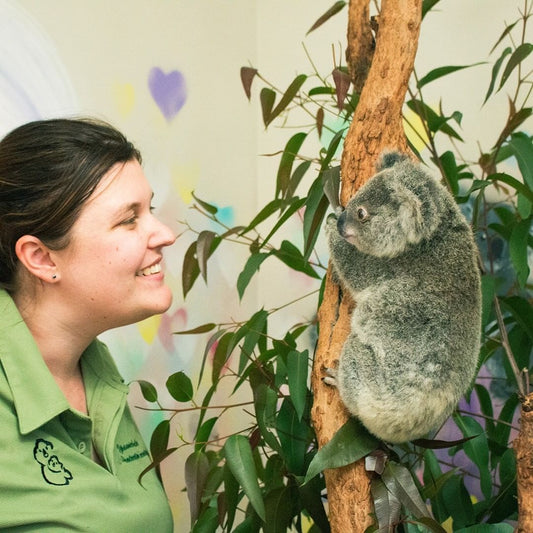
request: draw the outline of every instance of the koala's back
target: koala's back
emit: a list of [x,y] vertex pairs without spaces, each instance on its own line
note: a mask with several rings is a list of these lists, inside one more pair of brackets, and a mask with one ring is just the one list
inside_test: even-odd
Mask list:
[[[451,197],[444,189],[435,188],[440,212],[440,221],[432,235],[393,257],[373,257],[353,250],[332,251],[332,259],[345,288],[351,291],[356,301],[351,332],[342,350],[337,373],[337,383],[341,397],[350,411],[361,420],[370,431],[385,441],[402,442],[422,437],[442,423],[452,412],[461,396],[466,392],[475,374],[480,340],[481,301],[476,249],[470,228]],[[347,264],[342,264],[349,253],[355,272],[346,272]],[[341,241],[336,243],[339,250],[346,245]],[[357,274],[357,264],[363,265]]]

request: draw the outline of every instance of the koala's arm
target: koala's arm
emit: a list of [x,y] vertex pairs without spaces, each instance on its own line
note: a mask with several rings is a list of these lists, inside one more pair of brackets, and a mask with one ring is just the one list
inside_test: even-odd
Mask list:
[[345,240],[339,233],[337,226],[337,216],[332,214],[328,216],[326,223],[326,235],[330,253],[330,257],[333,267],[334,280],[341,283],[344,287],[350,291],[353,297],[358,292],[381,279],[383,274],[388,271],[388,267],[385,261],[367,255],[359,251],[356,247]]

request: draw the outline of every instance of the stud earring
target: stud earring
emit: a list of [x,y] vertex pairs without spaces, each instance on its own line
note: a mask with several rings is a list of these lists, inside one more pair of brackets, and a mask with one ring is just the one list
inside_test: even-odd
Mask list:
[[53,280],[57,279],[57,274],[53,274],[52,277],[52,279],[55,279]]

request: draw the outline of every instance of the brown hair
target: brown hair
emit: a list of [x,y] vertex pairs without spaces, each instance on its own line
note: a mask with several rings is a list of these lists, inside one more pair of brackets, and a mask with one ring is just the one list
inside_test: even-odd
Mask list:
[[85,202],[91,195],[102,178],[116,163],[125,162],[135,159],[141,162],[141,154],[122,134],[109,124],[92,119],[51,119],[27,123],[8,133],[0,143],[0,288],[13,290],[18,261],[15,251],[15,243],[22,235],[34,235],[49,247],[57,250],[66,247],[69,242],[69,231],[78,217]]

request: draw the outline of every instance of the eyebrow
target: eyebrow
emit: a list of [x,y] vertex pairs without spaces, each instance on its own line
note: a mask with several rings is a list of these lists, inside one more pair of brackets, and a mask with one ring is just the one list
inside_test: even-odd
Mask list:
[[[119,208],[117,210],[115,213],[117,218],[119,218],[133,211],[134,212],[138,210],[141,206],[141,202],[130,202],[132,203],[125,204]],[[150,198],[150,204],[153,199],[154,197],[154,192],[152,191]]]

